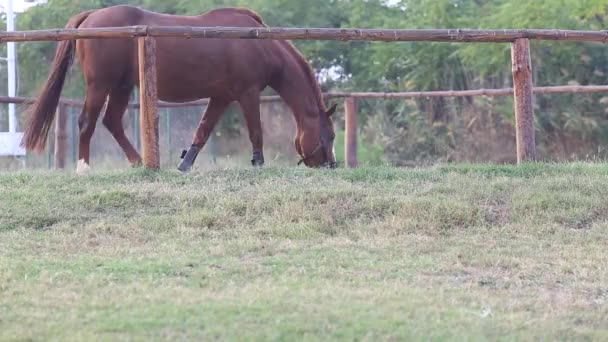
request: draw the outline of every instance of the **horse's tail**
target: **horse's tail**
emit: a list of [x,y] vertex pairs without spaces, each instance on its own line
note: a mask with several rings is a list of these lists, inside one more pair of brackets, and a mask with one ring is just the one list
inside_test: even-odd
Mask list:
[[[66,75],[73,61],[75,46],[75,40],[68,40],[59,42],[51,68],[51,71],[45,84],[41,90],[39,95],[35,102],[28,108],[29,120],[28,124],[25,130],[23,139],[21,143],[27,150],[42,151],[45,149],[48,134],[53,122],[61,93],[66,77]],[[65,28],[78,28],[82,23],[93,11],[87,11],[74,16],[66,24]]]

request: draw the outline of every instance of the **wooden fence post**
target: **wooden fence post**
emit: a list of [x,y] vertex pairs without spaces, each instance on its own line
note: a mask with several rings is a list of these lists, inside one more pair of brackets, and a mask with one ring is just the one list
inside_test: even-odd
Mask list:
[[345,100],[345,159],[346,167],[351,168],[355,168],[358,164],[358,160],[357,156],[358,152],[357,139],[357,100],[352,97],[347,97]]
[[142,155],[144,167],[147,169],[160,169],[159,131],[159,120],[157,108],[157,81],[156,58],[156,42],[154,37],[138,37],[140,91],[140,116]]
[[536,150],[534,120],[532,75],[529,39],[517,39],[512,45],[512,68],[514,88],[514,99],[517,147],[517,159],[519,163],[536,160]]
[[66,104],[60,102],[60,103],[57,109],[57,118],[55,128],[55,146],[54,159],[55,169],[65,169],[67,156],[68,142],[69,137],[67,128],[68,126],[68,108]]

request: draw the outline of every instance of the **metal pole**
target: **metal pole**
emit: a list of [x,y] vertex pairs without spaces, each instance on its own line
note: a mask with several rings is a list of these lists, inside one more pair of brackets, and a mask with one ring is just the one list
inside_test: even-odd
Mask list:
[[68,108],[66,104],[60,102],[57,111],[57,117],[55,123],[55,156],[54,163],[55,169],[65,169],[66,165],[67,154],[68,146],[68,120],[69,112]]
[[[140,130],[139,108],[134,108],[133,111],[133,121],[135,146],[137,150],[141,152]],[[139,93],[137,87],[134,91],[134,97],[136,101],[139,101]]]
[[47,153],[47,169],[51,170],[53,166],[53,159],[54,151],[55,147],[53,141],[50,141],[49,143],[49,147],[47,148],[48,152]]
[[[8,82],[8,96],[12,97],[16,96],[16,47],[14,42],[9,42],[7,44]],[[9,133],[16,133],[17,129],[16,108],[14,103],[10,103],[8,106],[9,112]],[[13,0],[7,0],[7,31],[10,32],[15,30],[14,14],[13,7]]]
[[357,100],[352,97],[345,98],[345,150],[344,148],[345,156],[345,163],[347,168],[356,168],[358,164],[358,148],[357,144],[358,140],[357,105]]
[[77,142],[78,136],[77,131],[78,133],[78,128],[77,119],[78,111],[77,107],[71,106],[70,109],[70,125],[71,127],[70,132],[70,136],[72,156],[72,162],[74,166],[77,162],[78,147]]
[[213,165],[217,165],[217,141],[216,143],[217,138],[217,134],[214,132],[211,133],[209,144],[210,142],[210,147],[209,145],[211,156],[211,160]]

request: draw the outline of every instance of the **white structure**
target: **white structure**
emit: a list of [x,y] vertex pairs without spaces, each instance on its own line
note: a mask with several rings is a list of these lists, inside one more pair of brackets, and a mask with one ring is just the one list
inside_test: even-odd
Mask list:
[[[8,119],[9,127],[8,132],[0,132],[0,156],[25,156],[26,150],[19,146],[24,133],[18,132],[18,123],[15,104],[8,104]],[[16,96],[16,44],[10,41],[7,45],[7,52],[8,86],[8,96],[12,97]],[[13,0],[6,0],[4,1],[8,33],[15,30],[15,16]],[[21,1],[18,5],[25,5],[24,2],[33,2],[31,1]]]

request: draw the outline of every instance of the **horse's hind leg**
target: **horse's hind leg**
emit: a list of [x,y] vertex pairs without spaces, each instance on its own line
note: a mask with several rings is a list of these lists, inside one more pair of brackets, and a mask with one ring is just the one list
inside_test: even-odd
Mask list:
[[124,152],[131,165],[134,167],[140,166],[142,161],[140,156],[127,137],[124,130],[123,121],[123,117],[126,110],[133,87],[126,87],[114,88],[110,93],[108,104],[103,120],[104,126],[108,129]]
[[179,170],[185,173],[190,171],[198,154],[207,141],[219,119],[232,101],[229,101],[216,98],[211,98],[195,134],[190,149],[183,156],[182,161],[178,167]]
[[263,133],[260,114],[260,97],[259,90],[255,89],[247,92],[239,99],[239,102],[247,123],[249,135],[253,151],[252,155],[253,157],[251,162],[253,166],[261,166],[264,164],[263,147]]
[[105,87],[101,87],[94,84],[88,84],[86,90],[86,99],[81,113],[78,120],[79,130],[79,158],[76,172],[79,174],[84,174],[90,169],[89,165],[90,161],[90,142],[93,135],[98,117],[108,95],[108,91]]

